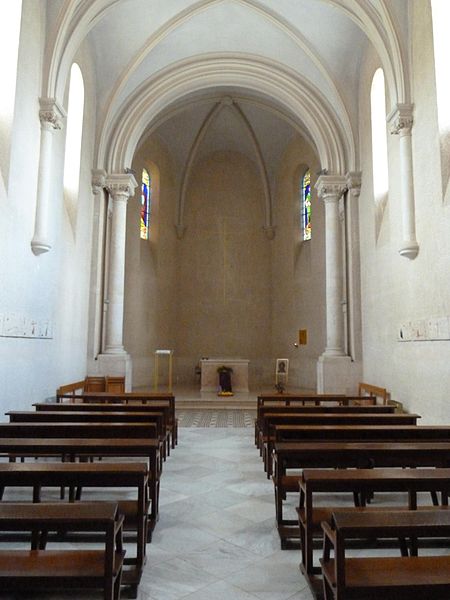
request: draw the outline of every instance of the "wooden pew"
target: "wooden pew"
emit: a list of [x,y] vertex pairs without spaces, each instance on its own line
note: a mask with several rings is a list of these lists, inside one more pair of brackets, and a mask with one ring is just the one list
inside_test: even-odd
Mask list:
[[[128,412],[83,411],[10,411],[4,414],[9,417],[11,423],[15,423],[19,424],[24,423],[35,424],[46,423],[58,424],[75,423],[104,424],[130,425],[130,428],[134,424],[146,425],[155,424],[153,437],[158,436],[161,444],[161,456],[165,460],[168,443],[168,435],[164,411]],[[135,437],[145,437],[142,428],[136,428],[136,433]],[[119,432],[119,437],[127,437],[129,434],[125,432]],[[93,431],[91,437],[100,437],[104,434],[98,434]],[[71,437],[84,437],[75,433],[69,433]],[[0,422],[0,434],[1,436],[2,425]],[[107,429],[105,435],[110,436]],[[52,437],[62,437],[60,434]],[[55,432],[55,427],[51,429]],[[103,431],[100,427],[99,431]]]
[[149,498],[151,505],[148,522],[149,532],[153,531],[158,515],[160,476],[159,443],[158,439],[118,438],[50,438],[28,437],[4,438],[0,437],[0,455],[7,457],[11,454],[24,457],[49,456],[64,458],[66,462],[74,462],[80,458],[85,459],[92,456],[108,458],[145,458],[147,461],[149,477],[148,482]]
[[260,405],[257,410],[257,416],[255,422],[255,445],[259,448],[259,435],[262,429],[262,419],[266,413],[314,413],[334,413],[338,414],[342,413],[375,414],[391,414],[395,412],[395,406],[391,405],[349,405],[333,404],[329,405],[325,404],[317,405],[305,405],[294,402],[288,404],[271,402],[267,402]]
[[285,442],[275,443],[274,454],[274,470],[273,479],[274,485],[277,526],[281,541],[281,547],[286,548],[298,543],[299,535],[298,524],[297,520],[287,520],[283,518],[283,500],[288,492],[298,492],[299,475],[289,475],[288,471],[292,469],[319,468],[347,468],[424,467],[439,467],[446,468],[450,466],[450,442],[430,442],[426,441],[410,442],[391,441],[387,442],[342,442]]
[[60,386],[56,391],[57,400],[60,397],[72,398],[77,396],[77,394],[102,392],[111,393],[125,393],[125,376],[87,376],[85,379]]
[[170,454],[170,447],[174,448],[177,443],[178,433],[178,423],[175,417],[175,399],[173,396],[162,400],[156,399],[149,399],[144,403],[138,403],[134,404],[121,402],[113,403],[98,403],[84,402],[68,403],[64,402],[58,403],[38,403],[32,404],[37,411],[49,411],[53,412],[60,411],[80,411],[85,412],[89,411],[102,412],[106,411],[117,412],[135,412],[158,411],[164,411],[166,418],[166,426],[168,427],[170,435],[170,443],[167,449],[167,453]]
[[1,488],[20,487],[32,487],[32,502],[42,502],[42,488],[53,487],[69,487],[71,491],[69,500],[72,502],[76,500],[75,490],[81,487],[94,488],[127,488],[136,490],[136,500],[118,501],[119,512],[125,516],[124,529],[136,532],[136,555],[132,557],[127,556],[124,561],[122,580],[123,585],[131,586],[131,592],[135,598],[137,587],[140,581],[145,560],[147,533],[147,522],[149,506],[148,495],[148,471],[145,463],[78,463],[35,462],[31,463],[0,463],[0,484]]
[[358,441],[417,441],[421,440],[432,441],[450,441],[450,426],[434,426],[430,425],[424,426],[406,425],[303,425],[276,425],[274,435],[276,442],[299,441],[331,441],[335,440]]
[[[131,392],[121,393],[99,392],[65,396],[61,395],[57,396],[57,403],[70,402],[91,403],[98,404],[102,403],[115,404],[126,404],[129,406],[136,404],[146,405],[155,403],[168,402],[170,407],[168,415],[168,425],[171,430],[172,448],[175,448],[178,440],[178,424],[175,412],[175,398],[172,393],[154,392]],[[43,406],[48,403],[39,403],[32,406],[42,410],[47,410]]]
[[[423,492],[441,493],[441,504],[447,507],[450,490],[450,469],[406,469],[392,468],[380,469],[350,469],[338,470],[316,469],[304,469],[300,479],[300,496],[298,512],[302,557],[301,568],[313,591],[320,595],[322,584],[316,576],[321,570],[313,565],[313,537],[321,532],[321,521],[330,522],[332,513],[337,510],[344,510],[352,512],[370,511],[374,508],[366,508],[365,499],[373,492],[404,492],[408,493],[407,509],[414,510],[418,509],[417,494]],[[316,505],[315,501],[320,494],[348,493],[352,497],[356,496],[361,499],[360,506],[355,508],[349,508],[330,506]],[[393,510],[399,510],[397,505]],[[385,506],[382,510],[388,510]]]
[[[162,425],[161,414],[157,413],[158,421],[154,423],[146,422],[93,422],[89,421],[83,422],[79,421],[75,422],[52,422],[48,421],[39,423],[29,422],[0,423],[0,438],[65,438],[82,438],[93,439],[97,438],[142,439],[156,440],[158,444],[159,467],[158,472],[162,471],[163,454],[165,443],[161,435]],[[10,460],[23,456],[10,454]]]
[[62,396],[63,397],[70,398],[74,397],[78,393],[82,393],[84,389],[85,381],[83,378],[83,380],[64,385],[59,387],[56,391],[56,397]]
[[382,405],[386,405],[390,398],[390,396],[386,389],[381,387],[362,382],[360,382],[358,388],[358,395],[364,397],[366,402],[369,401],[376,404],[381,403]]
[[[374,538],[387,538],[399,536],[416,538],[425,537],[430,538],[450,537],[450,513],[446,511],[391,511],[358,515],[353,513],[337,512],[333,516],[331,525],[323,522],[324,540],[324,549],[321,561],[324,586],[324,596],[326,600],[346,600],[350,598],[382,598],[388,600],[408,599],[413,600],[443,600],[450,597],[450,555],[415,556],[364,557],[350,558],[346,555],[349,540]],[[334,556],[330,557],[332,549]]]
[[361,414],[311,413],[305,414],[268,412],[262,418],[261,446],[262,450],[264,466],[268,479],[272,473],[272,467],[270,459],[275,439],[274,431],[276,426],[285,424],[294,425],[369,425],[415,425],[420,416],[416,414],[403,413],[387,414]]
[[122,529],[123,517],[119,516],[116,503],[46,504],[30,504],[12,503],[0,505],[0,531],[14,531],[47,530],[69,527],[72,531],[98,532],[104,535],[104,547],[99,550],[75,549],[67,550],[18,550],[7,548],[0,550],[0,587],[2,592],[35,591],[67,588],[102,588],[104,600],[119,600],[121,578],[124,555],[122,544]]

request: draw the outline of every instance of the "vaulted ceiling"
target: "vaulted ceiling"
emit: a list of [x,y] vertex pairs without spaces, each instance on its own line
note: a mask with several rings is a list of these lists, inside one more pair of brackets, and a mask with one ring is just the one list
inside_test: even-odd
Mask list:
[[[391,104],[410,101],[405,40],[408,21],[408,0],[49,0],[47,9],[48,43],[43,95],[62,100],[71,63],[82,46],[88,49],[94,60],[97,122],[96,167],[114,171],[130,164],[137,145],[153,131],[171,141],[172,153],[181,166],[185,164],[193,143],[208,115],[223,98],[231,98],[235,104],[223,109],[206,132],[200,152],[239,147],[240,151],[254,157],[255,148],[248,131],[253,132],[265,161],[271,165],[295,131],[302,133],[315,147],[323,167],[335,172],[358,169],[358,93],[360,60],[372,45],[384,69]],[[248,125],[238,116],[240,110]]]

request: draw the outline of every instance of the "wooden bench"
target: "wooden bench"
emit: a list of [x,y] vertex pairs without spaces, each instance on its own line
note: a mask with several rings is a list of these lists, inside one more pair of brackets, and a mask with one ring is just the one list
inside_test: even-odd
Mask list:
[[257,415],[255,422],[255,445],[259,448],[259,435],[262,429],[262,419],[266,413],[300,413],[328,413],[330,412],[338,414],[343,413],[353,413],[364,414],[368,413],[375,414],[390,414],[395,412],[395,406],[387,405],[361,405],[351,404],[345,405],[333,403],[334,404],[322,404],[318,405],[314,404],[306,405],[292,401],[283,401],[277,402],[265,402],[258,406]]
[[385,388],[368,384],[360,381],[358,388],[358,395],[365,398],[365,402],[370,402],[375,404],[380,403],[386,406],[390,398],[390,395]]
[[54,504],[30,504],[13,503],[0,505],[0,531],[17,531],[52,530],[60,528],[69,528],[73,531],[99,532],[104,535],[104,548],[97,550],[80,549],[66,550],[16,550],[9,547],[0,550],[0,587],[2,592],[37,591],[53,589],[102,588],[105,600],[119,600],[124,553],[122,546],[122,529],[123,517],[119,516],[116,504],[110,503]]
[[56,391],[56,397],[63,396],[67,398],[73,397],[78,393],[82,393],[84,389],[85,381],[83,378],[83,380],[64,385],[59,387]]
[[[172,448],[175,448],[178,441],[178,424],[175,412],[175,398],[172,393],[149,392],[130,392],[117,394],[105,392],[99,393],[92,393],[72,395],[69,396],[61,395],[57,397],[57,403],[70,402],[88,404],[112,404],[116,406],[120,404],[125,404],[130,408],[135,405],[142,405],[144,406],[164,403],[168,403],[169,409],[167,416],[167,424],[170,429]],[[44,407],[50,403],[38,403],[33,405],[38,410],[48,410]]]
[[415,425],[421,415],[405,413],[385,414],[368,413],[370,414],[360,414],[346,413],[342,414],[330,413],[284,413],[270,412],[263,415],[262,420],[262,426],[261,439],[260,443],[262,450],[264,466],[268,479],[272,473],[272,467],[270,459],[275,439],[275,427],[281,425],[321,425],[325,426],[330,425],[380,425],[385,426],[392,425]]
[[334,513],[331,524],[323,522],[324,540],[323,558],[321,560],[325,600],[334,600],[382,598],[388,600],[447,600],[450,596],[450,555],[415,556],[364,557],[350,558],[346,555],[349,539],[387,538],[400,536],[405,538],[436,537],[450,537],[450,513],[446,511],[390,511],[360,514],[341,512]]
[[57,401],[59,397],[74,398],[77,394],[88,393],[102,392],[111,393],[125,393],[125,377],[121,376],[87,376],[82,380],[60,386],[56,391],[56,395]]
[[[40,431],[43,423],[51,424],[50,433],[53,437],[63,437],[57,432],[61,429],[55,425],[63,427],[69,423],[68,431],[69,437],[83,437],[88,434],[95,438],[105,436],[110,437],[117,434],[112,433],[116,428],[118,437],[127,437],[131,435],[141,438],[148,434],[152,437],[157,437],[160,441],[161,456],[164,461],[167,455],[168,437],[164,411],[147,411],[143,413],[92,411],[10,411],[4,414],[9,417],[10,422],[18,425],[25,424],[31,425],[38,424],[36,431]],[[79,435],[76,425],[90,424],[87,429],[82,427]],[[2,429],[6,429],[5,435],[9,437],[7,428],[3,428],[0,422],[0,435],[3,435]],[[149,426],[147,434],[142,426]],[[102,427],[103,423],[107,426]]]
[[135,598],[141,577],[145,559],[146,549],[148,512],[150,507],[148,497],[148,471],[145,463],[62,463],[34,462],[32,463],[0,463],[0,486],[4,488],[17,487],[32,488],[32,502],[39,502],[43,500],[42,489],[50,487],[68,487],[70,491],[69,501],[73,502],[80,498],[75,491],[81,488],[125,488],[135,490],[137,499],[118,500],[119,513],[124,515],[124,530],[136,532],[136,556],[125,558],[122,579],[122,585],[131,586],[131,593]]
[[432,441],[450,441],[450,426],[444,426],[386,425],[304,425],[275,425],[274,440],[278,442],[289,441],[361,441],[417,441],[421,440]]
[[[346,469],[342,470],[312,469],[304,469],[299,483],[300,494],[298,514],[302,556],[301,569],[315,594],[321,592],[322,582],[315,577],[321,570],[313,565],[313,537],[322,533],[321,526],[322,521],[330,522],[332,513],[337,510],[348,510],[352,512],[372,511],[373,507],[366,508],[366,499],[373,492],[405,492],[408,496],[405,507],[410,510],[416,510],[418,506],[417,493],[422,492],[431,492],[436,495],[439,491],[441,495],[441,505],[448,506],[448,496],[450,492],[450,469],[410,469],[387,468],[383,469]],[[333,506],[326,506],[316,502],[321,494],[347,494],[353,499],[358,498],[357,507],[350,509]],[[388,510],[385,506],[382,510]]]
[[430,442],[426,441],[412,442],[342,442],[285,442],[275,443],[274,454],[274,470],[273,479],[274,485],[277,526],[282,548],[297,547],[299,539],[298,520],[283,519],[283,502],[288,492],[299,492],[299,474],[288,474],[289,469],[296,470],[310,468],[350,468],[421,467],[438,467],[445,468],[450,467],[450,442]]
[[159,442],[157,439],[117,438],[98,438],[94,439],[86,438],[18,438],[0,438],[0,455],[7,457],[11,454],[26,457],[34,457],[39,456],[64,458],[66,462],[74,462],[79,459],[86,459],[92,456],[107,458],[143,458],[147,459],[149,499],[151,504],[148,522],[148,528],[150,532],[154,529],[158,517],[160,477]]

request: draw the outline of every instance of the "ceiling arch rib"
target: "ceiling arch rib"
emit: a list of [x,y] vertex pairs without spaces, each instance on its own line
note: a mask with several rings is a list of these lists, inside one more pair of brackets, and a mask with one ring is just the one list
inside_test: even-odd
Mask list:
[[[174,118],[191,106],[200,106],[204,104],[210,105],[212,101],[217,103],[222,99],[224,95],[230,95],[231,91],[222,89],[214,92],[210,92],[205,96],[183,97],[182,102],[168,107],[157,116],[146,128],[142,133],[141,140],[149,136],[166,122]],[[264,98],[249,97],[248,95],[239,94],[234,91],[232,93],[232,98],[242,106],[257,107],[266,111],[279,118],[300,134],[308,144],[314,147],[314,142],[303,124],[294,118],[287,110],[283,110],[282,107],[271,104]]]
[[201,125],[190,150],[187,162],[183,173],[177,210],[177,221],[176,226],[177,236],[180,240],[185,233],[184,216],[186,201],[186,197],[190,176],[201,144],[212,125],[222,111],[227,108],[231,109],[240,121],[252,144],[261,178],[264,194],[264,213],[265,219],[263,228],[269,238],[272,239],[275,231],[272,219],[272,201],[269,180],[267,170],[262,152],[255,133],[251,125],[238,104],[233,98],[226,96],[216,103],[214,107],[210,111]]
[[[61,12],[62,16],[58,36],[50,42],[48,56],[48,70],[44,73],[43,96],[61,98],[64,90],[70,66],[76,51],[83,40],[96,23],[121,0],[93,0],[89,3],[79,0],[66,0]],[[378,51],[390,90],[390,95],[392,103],[409,101],[408,87],[406,84],[400,45],[391,15],[384,0],[375,0],[378,12],[371,3],[361,4],[355,0],[328,0],[327,3],[344,11],[367,35]],[[298,36],[298,32],[294,31],[289,22],[272,9],[270,9],[258,0],[232,0],[259,11],[291,35]],[[199,0],[179,12],[172,24],[173,28],[182,21],[191,18],[195,11],[201,11],[225,0]],[[119,87],[123,85],[123,77]]]
[[326,98],[297,74],[284,68],[279,63],[251,56],[237,56],[233,54],[198,57],[188,61],[182,61],[147,81],[127,103],[123,105],[116,118],[103,129],[97,158],[98,164],[110,171],[120,170],[131,163],[135,149],[142,133],[159,113],[182,97],[195,92],[227,85],[243,89],[250,89],[272,100],[303,122],[315,144],[322,166],[332,172],[343,174],[355,168],[355,147],[353,138],[343,129]]

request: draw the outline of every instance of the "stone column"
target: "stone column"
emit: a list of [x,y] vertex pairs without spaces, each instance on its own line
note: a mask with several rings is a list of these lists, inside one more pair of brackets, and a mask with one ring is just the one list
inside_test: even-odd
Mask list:
[[345,351],[344,322],[344,307],[346,300],[344,296],[344,252],[342,236],[343,225],[341,220],[342,210],[340,199],[347,189],[348,183],[346,177],[321,175],[315,184],[320,198],[324,201],[325,209],[326,283],[326,347],[317,364],[317,392],[322,393],[355,393],[355,365]]
[[106,323],[106,334],[104,354],[126,354],[123,344],[124,289],[125,262],[126,220],[127,203],[129,198],[133,193],[138,184],[132,174],[113,174],[106,177],[106,188],[112,197],[113,207],[112,216],[109,273],[107,290],[108,298],[108,307]]
[[52,150],[53,134],[55,130],[60,130],[66,114],[63,108],[53,99],[45,98],[41,98],[39,116],[41,124],[40,152],[38,174],[36,210],[34,236],[31,242],[31,247],[34,254],[38,255],[50,250],[51,246],[49,237],[50,203],[50,186],[53,175],[52,168]]
[[419,246],[416,239],[414,190],[413,175],[412,140],[411,134],[413,122],[413,105],[405,104],[398,104],[392,113],[387,117],[390,124],[391,135],[399,135],[400,151],[401,205],[402,203],[402,242],[399,251],[400,255],[413,260],[417,255],[419,250]]
[[346,177],[321,175],[317,180],[316,187],[319,196],[325,203],[325,235],[326,257],[326,341],[325,356],[344,356],[344,339],[342,303],[343,299],[343,276],[342,243],[339,204],[339,200],[347,188]]

